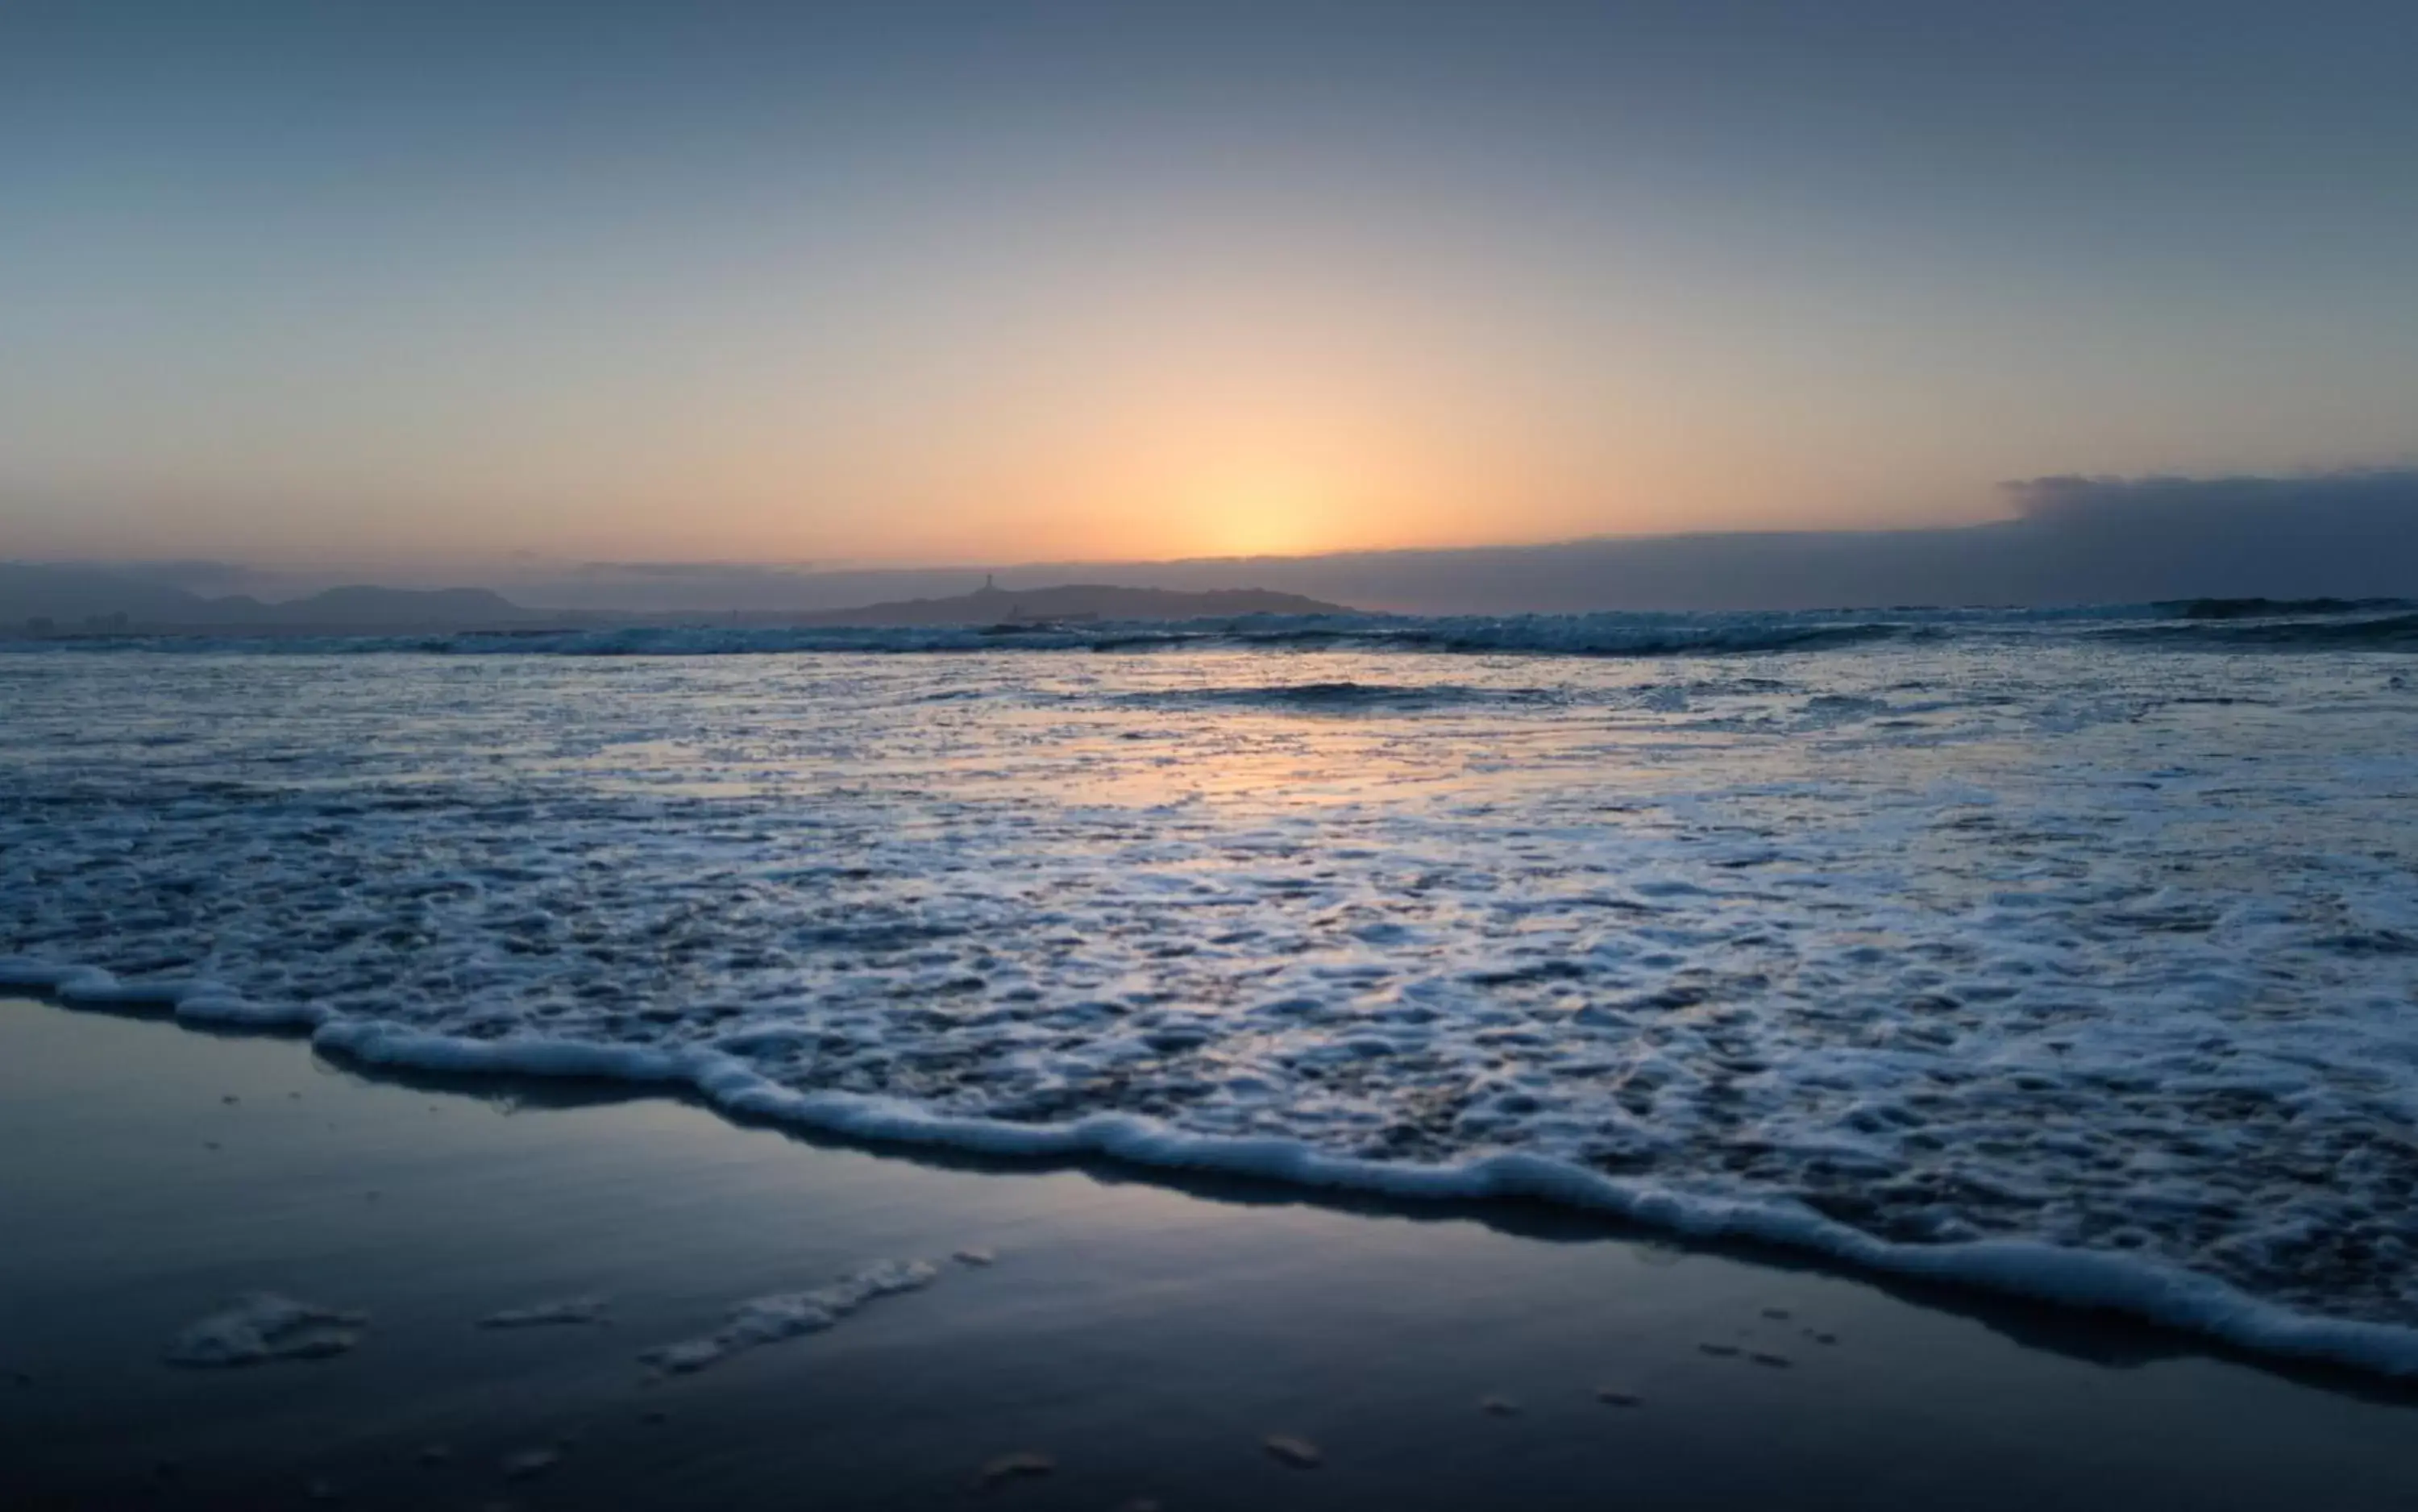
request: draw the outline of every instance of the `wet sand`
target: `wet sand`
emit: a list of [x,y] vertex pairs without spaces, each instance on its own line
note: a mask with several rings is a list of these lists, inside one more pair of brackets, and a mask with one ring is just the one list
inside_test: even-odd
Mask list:
[[[832,1147],[620,1087],[365,1077],[287,1038],[229,1037],[28,1001],[0,1004],[0,1505],[956,1507],[1837,1507],[2418,1508],[2418,1397],[2350,1376],[2275,1370],[2164,1333],[1955,1294],[1914,1291],[1761,1256],[1698,1251],[1540,1209],[1390,1208],[1262,1186]],[[689,1375],[650,1370],[643,1352],[713,1333],[733,1303],[821,1286],[881,1260],[935,1262],[929,1287],[872,1299],[824,1331],[750,1348]],[[370,1315],[359,1346],[329,1357],[211,1369],[167,1363],[177,1333],[230,1298],[260,1290]],[[607,1296],[604,1321],[478,1328],[496,1312],[589,1294]]]

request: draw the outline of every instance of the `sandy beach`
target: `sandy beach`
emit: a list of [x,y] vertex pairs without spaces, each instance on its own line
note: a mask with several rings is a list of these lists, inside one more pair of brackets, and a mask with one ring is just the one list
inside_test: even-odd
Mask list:
[[[994,1166],[819,1144],[611,1085],[369,1078],[289,1038],[199,1033],[176,1025],[18,1000],[0,1003],[0,1189],[8,1190],[0,1498],[12,1506],[1131,1506],[2384,1507],[2418,1505],[2413,1402],[2351,1376],[2279,1374],[2171,1335],[1956,1294],[1911,1294],[1759,1256],[1705,1253],[1544,1211],[1326,1203],[1283,1188],[1147,1180],[1108,1169]],[[876,1261],[929,1261],[929,1284],[868,1300],[821,1330],[734,1349],[693,1372],[650,1367],[642,1354],[723,1333],[734,1305],[825,1287]],[[324,1356],[216,1367],[171,1363],[180,1334],[236,1297],[265,1291],[366,1317]],[[482,1328],[498,1312],[597,1319]],[[1316,1450],[1315,1467],[1287,1462],[1271,1438]]]

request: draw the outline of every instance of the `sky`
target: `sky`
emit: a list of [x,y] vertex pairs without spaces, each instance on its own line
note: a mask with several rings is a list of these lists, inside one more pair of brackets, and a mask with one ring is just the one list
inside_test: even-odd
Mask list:
[[2157,4],[1263,4],[365,5],[13,3],[0,7],[0,557],[417,566],[506,562],[874,565],[1110,560],[1537,542],[1596,535],[1951,525],[2011,513],[2010,479],[2256,475],[2406,465],[2418,456],[2418,9],[2405,1]]

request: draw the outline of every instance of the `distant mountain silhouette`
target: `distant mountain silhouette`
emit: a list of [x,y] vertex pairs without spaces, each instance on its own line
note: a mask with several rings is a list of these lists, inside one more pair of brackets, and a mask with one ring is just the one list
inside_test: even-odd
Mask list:
[[418,590],[362,586],[339,587],[288,602],[266,603],[245,595],[212,598],[130,573],[88,567],[0,562],[0,632],[46,634],[186,631],[349,632],[369,630],[469,629],[508,626],[531,619],[531,612],[483,588]]
[[324,624],[334,626],[392,627],[502,625],[529,618],[531,613],[491,590],[481,588],[400,589],[370,586],[345,586],[332,588],[300,599],[264,607],[272,621],[291,625]]
[[1120,620],[1187,619],[1262,615],[1323,615],[1354,613],[1348,607],[1299,595],[1254,588],[1188,591],[1101,585],[1065,585],[1028,589],[1002,589],[987,581],[982,588],[956,597],[904,600],[797,617],[796,623],[835,626],[989,625],[1094,619]]
[[[202,597],[191,587],[264,581],[223,563],[0,565],[0,634],[28,634],[28,619],[47,619],[52,634],[123,628],[274,633],[472,629],[714,620],[759,624],[978,625],[1024,619],[1155,619],[1333,612],[1337,602],[1391,613],[1493,615],[1899,605],[2418,599],[2418,466],[2273,477],[2099,479],[2050,476],[2005,485],[2013,518],[1974,526],[1861,531],[1785,531],[1591,539],[1534,545],[1364,551],[1304,557],[1013,565],[1018,578],[1072,586],[967,593],[983,576],[965,568],[846,568],[638,561],[506,573],[486,578],[513,595],[344,588],[288,602]],[[161,566],[214,569],[206,579],[165,577]],[[1126,587],[1081,584],[1096,573]]]
[[82,628],[86,620],[123,617],[127,621],[152,624],[198,622],[210,613],[207,600],[184,589],[99,569],[0,562],[0,627],[21,631],[31,621],[48,621],[61,630]]
[[[358,585],[334,588],[294,600],[268,603],[247,596],[208,597],[130,572],[86,566],[0,562],[0,634],[344,634],[526,628],[533,625],[651,619],[678,620],[683,616],[618,616],[528,609],[487,588],[406,589]],[[1177,590],[1102,585],[1064,585],[1029,589],[1004,590],[987,582],[981,589],[958,596],[907,600],[798,616],[758,617],[795,623],[841,626],[987,625],[1098,619],[1166,619],[1352,613],[1342,606],[1296,594],[1258,589]]]

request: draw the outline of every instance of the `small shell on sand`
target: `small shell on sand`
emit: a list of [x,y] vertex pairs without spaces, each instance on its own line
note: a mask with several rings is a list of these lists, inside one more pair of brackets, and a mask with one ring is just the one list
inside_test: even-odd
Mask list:
[[978,1247],[970,1247],[956,1250],[953,1258],[961,1264],[976,1267],[987,1267],[995,1263],[997,1258],[995,1252],[987,1248]]
[[1754,1364],[1776,1368],[1787,1368],[1793,1367],[1793,1361],[1783,1355],[1762,1352],[1754,1352],[1748,1356]]
[[1597,1401],[1609,1405],[1627,1408],[1642,1405],[1642,1397],[1632,1393],[1607,1387],[1598,1387],[1595,1393]]
[[1522,1411],[1521,1404],[1515,1399],[1500,1396],[1490,1396],[1479,1400],[1479,1410],[1486,1414],[1495,1416],[1517,1416]]
[[1273,1458],[1293,1468],[1304,1469],[1318,1468],[1323,1462],[1323,1455],[1317,1446],[1301,1438],[1274,1434],[1263,1441],[1263,1448]]
[[1016,1480],[1047,1475],[1054,1471],[1056,1463],[1052,1456],[1030,1451],[1022,1451],[1000,1456],[987,1462],[979,1472],[976,1483],[979,1489],[991,1489]]

